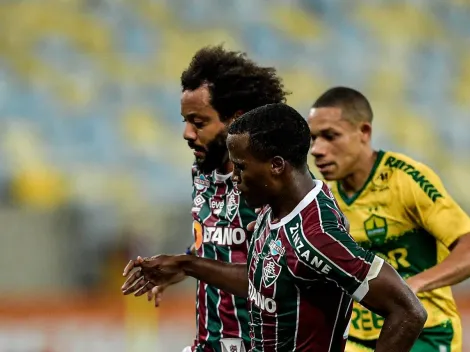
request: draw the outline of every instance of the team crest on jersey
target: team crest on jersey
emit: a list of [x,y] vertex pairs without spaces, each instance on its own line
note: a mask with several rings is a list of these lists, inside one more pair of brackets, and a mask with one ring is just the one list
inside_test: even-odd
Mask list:
[[227,204],[226,215],[229,221],[232,222],[238,212],[239,208],[240,196],[238,190],[235,189],[235,186],[227,196]]
[[388,229],[387,220],[383,217],[378,216],[373,213],[364,223],[364,228],[367,236],[371,242],[375,245],[380,245],[384,243],[387,235]]
[[222,348],[222,352],[245,352],[245,350],[243,344],[242,339],[236,338],[222,338],[220,341]]
[[274,284],[274,283],[280,275],[282,268],[276,261],[275,259],[270,256],[267,256],[263,261],[263,279],[265,286],[265,287],[269,287]]
[[197,191],[203,191],[207,189],[210,185],[210,182],[204,175],[194,176],[194,185]]

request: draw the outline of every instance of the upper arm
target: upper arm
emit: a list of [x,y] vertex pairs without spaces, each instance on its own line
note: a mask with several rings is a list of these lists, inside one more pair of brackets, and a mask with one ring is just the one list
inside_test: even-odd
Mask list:
[[412,169],[405,171],[404,175],[407,187],[402,187],[402,197],[405,207],[418,224],[437,239],[449,248],[457,239],[470,232],[470,218],[452,198],[447,192],[438,176],[428,167],[422,164],[418,164],[414,167],[407,165]]
[[382,264],[383,260],[358,245],[352,238],[346,230],[343,218],[339,210],[332,207],[326,207],[321,214],[312,214],[293,222],[286,225],[286,231],[292,240],[291,244],[297,257],[298,261],[295,266],[290,268],[294,275],[303,280],[316,280],[320,277],[333,282],[356,300],[361,300],[367,292],[368,288],[367,282],[370,278],[370,273],[374,273]]
[[390,313],[395,311],[422,312],[424,309],[419,300],[409,287],[392,267],[388,263],[384,262],[376,277],[368,281],[368,291],[360,303],[372,311],[385,317]]

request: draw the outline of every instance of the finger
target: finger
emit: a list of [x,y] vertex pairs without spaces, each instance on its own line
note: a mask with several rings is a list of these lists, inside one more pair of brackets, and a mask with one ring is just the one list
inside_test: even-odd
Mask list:
[[133,293],[140,289],[146,282],[144,277],[142,276],[130,284],[123,292],[124,295],[128,295]]
[[161,292],[157,293],[157,295],[155,295],[155,307],[159,307],[162,299],[163,298],[163,294],[164,293]]
[[135,282],[141,278],[143,276],[140,270],[138,270],[131,274],[124,283],[121,288],[122,291],[125,291],[135,284]]
[[147,294],[147,300],[148,302],[152,301],[152,300],[154,297],[153,290],[155,287],[153,289],[148,291]]
[[138,297],[148,292],[149,291],[151,291],[152,285],[149,281],[142,280],[139,288],[137,289],[136,290],[134,294],[135,297]]
[[262,208],[256,208],[255,211],[256,214],[259,214],[261,212]]
[[156,286],[152,288],[152,290],[148,292],[148,301],[151,301],[153,298],[155,301],[155,307],[158,307],[160,304],[163,294],[163,292],[165,288],[165,286]]
[[256,221],[254,221],[250,222],[247,226],[247,231],[252,232],[254,232],[256,223]]
[[147,297],[148,301],[150,301],[160,293],[164,291],[165,286],[161,285],[163,286],[153,286],[147,293]]
[[132,260],[131,259],[124,269],[123,274],[123,276],[127,276],[129,273],[134,267],[134,261]]
[[123,285],[122,284],[121,290],[125,290],[134,284],[134,282],[142,276],[141,270],[136,270],[138,271],[133,272],[126,280]]
[[127,276],[131,270],[137,267],[140,267],[144,260],[140,255],[139,257],[138,255],[137,260],[133,261],[134,260],[130,260],[126,267],[124,269],[123,276]]

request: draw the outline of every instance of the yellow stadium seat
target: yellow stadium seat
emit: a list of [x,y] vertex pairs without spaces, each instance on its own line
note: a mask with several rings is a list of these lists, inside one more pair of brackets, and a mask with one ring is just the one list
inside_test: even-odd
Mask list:
[[[294,69],[280,70],[280,76],[282,77],[285,88],[293,94],[288,95],[287,100],[288,104],[297,107],[311,106],[315,100],[328,86],[327,82],[319,76],[310,75],[306,75],[304,70],[300,69]],[[303,114],[307,114],[309,112],[304,110]]]
[[[189,165],[192,162],[191,155],[188,150],[187,144],[182,140],[181,133],[174,131],[162,121],[157,121],[150,112],[137,107],[128,111],[123,115],[122,124],[122,130],[125,137],[129,144],[139,151],[155,160],[159,160],[167,165],[173,165],[179,167],[183,164]],[[173,146],[167,150],[161,146]],[[180,143],[175,143],[175,139],[180,140]]]
[[156,76],[163,81],[166,80],[178,82],[182,71],[186,68],[194,53],[202,47],[208,45],[216,45],[224,42],[226,47],[232,50],[244,50],[235,34],[225,30],[214,28],[210,30],[206,30],[196,31],[192,33],[175,28],[161,31],[162,37],[162,46],[159,55]]
[[366,90],[371,100],[386,101],[398,103],[402,101],[403,97],[405,77],[404,79],[404,72],[399,70],[394,70],[388,67],[379,67],[369,77]]
[[60,173],[52,168],[45,165],[41,166],[35,165],[36,166],[19,171],[12,181],[11,186],[11,194],[14,201],[20,205],[45,209],[52,209],[62,204],[67,198],[67,183]]
[[172,25],[174,26],[176,21],[175,17],[167,6],[164,2],[158,2],[147,0],[143,0],[136,2],[132,0],[124,0],[130,5],[135,8],[142,17],[142,18],[147,20],[149,24],[153,25],[157,27]]
[[470,61],[470,51],[468,51],[462,55],[461,54],[459,71],[454,89],[454,96],[455,102],[464,107],[470,108],[470,68],[468,64]]
[[356,14],[357,20],[370,25],[373,30],[373,33],[377,35],[381,41],[396,42],[400,42],[402,45],[406,43],[412,43],[421,40],[427,41],[431,37],[435,40],[446,38],[443,34],[444,30],[437,20],[422,11],[409,2],[405,2],[386,4],[382,4],[379,6],[373,6],[369,3],[358,3]]
[[271,17],[271,23],[283,31],[294,39],[310,39],[318,37],[323,31],[322,25],[320,20],[316,18],[315,14],[311,12],[306,12],[297,6],[285,4],[285,5],[270,6],[268,7]]

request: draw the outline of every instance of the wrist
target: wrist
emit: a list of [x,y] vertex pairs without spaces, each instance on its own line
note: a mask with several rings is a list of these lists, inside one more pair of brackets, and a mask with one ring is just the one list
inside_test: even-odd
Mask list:
[[187,276],[190,275],[191,269],[191,267],[194,261],[198,259],[199,258],[193,255],[181,254],[183,255],[176,255],[175,257],[179,267]]

